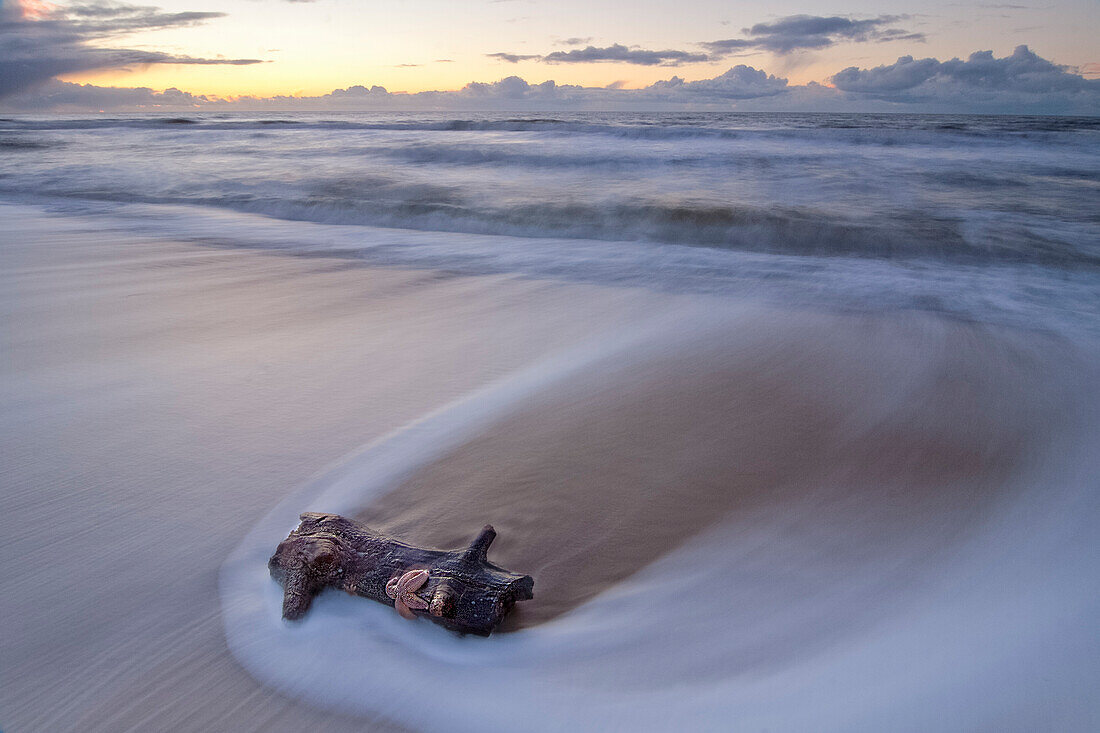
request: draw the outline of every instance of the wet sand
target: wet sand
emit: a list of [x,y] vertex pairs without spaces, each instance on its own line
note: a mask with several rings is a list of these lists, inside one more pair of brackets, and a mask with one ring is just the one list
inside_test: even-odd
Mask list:
[[[966,538],[1004,492],[1004,483],[1035,446],[1034,423],[1045,399],[1019,381],[1038,369],[1026,350],[1003,333],[922,318],[833,317],[751,310],[740,320],[661,347],[624,355],[528,405],[361,511],[360,520],[415,543],[458,548],[486,521],[500,533],[490,559],[536,578],[535,600],[520,605],[503,628],[513,630],[553,620],[718,523],[731,535],[765,525],[789,523],[788,531],[807,533],[806,564],[826,561],[859,572],[862,561],[886,557],[931,568],[959,537]],[[1003,361],[991,364],[985,359],[992,343],[1003,349]],[[899,408],[888,414],[868,413],[869,406],[890,407]],[[1004,390],[1022,401],[1006,405]]]
[[248,527],[302,482],[349,451],[490,380],[593,334],[625,326],[665,300],[619,288],[572,287],[507,277],[453,277],[443,272],[370,269],[340,260],[210,248],[105,231],[99,219],[51,218],[28,208],[4,205],[0,265],[0,522],[0,728],[7,731],[363,730],[364,722],[309,708],[267,691],[238,666],[225,647],[217,591],[217,569]]

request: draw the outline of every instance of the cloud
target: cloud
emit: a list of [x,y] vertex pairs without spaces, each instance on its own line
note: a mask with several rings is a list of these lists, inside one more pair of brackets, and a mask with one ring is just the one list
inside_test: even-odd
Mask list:
[[[709,54],[676,50],[654,51],[629,47],[619,44],[601,48],[590,45],[582,49],[575,49],[568,51],[557,51],[544,55],[511,54],[502,52],[489,54],[487,56],[512,63],[534,60],[552,64],[613,62],[647,66],[676,66],[686,63],[701,62],[710,60]],[[582,41],[585,39],[567,39],[571,41]]]
[[196,95],[173,88],[160,92],[147,88],[117,88],[52,81],[38,88],[32,103],[25,109],[59,111],[70,109],[76,110],[123,109],[178,109],[193,108],[211,104],[214,100],[204,95]]
[[849,67],[836,74],[830,80],[836,87],[843,90],[862,93],[885,94],[910,89],[928,80],[937,73],[941,65],[937,59],[931,58],[916,60],[911,56],[900,57],[894,64],[887,66],[880,66],[873,69],[860,69],[856,67]]
[[894,27],[887,27],[900,20],[908,19],[908,15],[882,15],[872,19],[860,20],[837,16],[828,17],[805,15],[793,15],[781,18],[771,23],[761,23],[741,30],[748,38],[727,39],[700,44],[714,54],[725,55],[741,51],[765,51],[780,55],[786,55],[797,51],[822,49],[844,42],[925,41],[925,35]]
[[744,65],[737,65],[717,77],[687,83],[678,77],[673,77],[669,80],[657,82],[647,89],[656,92],[666,91],[716,99],[740,100],[774,96],[786,92],[788,88],[788,80],[770,75],[763,71]]
[[[511,63],[537,61],[554,64],[602,63],[609,62],[648,66],[671,66],[714,61],[739,53],[765,51],[780,55],[787,55],[797,51],[821,49],[843,42],[925,41],[925,35],[892,26],[897,21],[907,19],[907,15],[882,15],[872,19],[858,20],[838,16],[828,17],[793,14],[771,23],[761,23],[741,30],[748,38],[729,39],[700,43],[705,52],[669,49],[665,50],[650,50],[618,44],[602,47],[590,45],[565,51],[556,51],[543,55],[500,52],[486,55]],[[574,37],[560,41],[559,45],[579,45],[589,42],[589,38]]]
[[152,64],[207,64],[244,65],[262,63],[259,59],[198,58],[144,50],[106,47],[102,45],[135,32],[196,25],[226,15],[218,12],[163,12],[159,8],[101,1],[60,8],[27,0],[0,5],[0,97],[17,93],[65,73]]
[[571,37],[562,40],[558,43],[561,45],[573,46],[580,45],[584,45],[589,43],[592,41],[592,37]]
[[[365,98],[385,96],[389,94],[385,87],[375,85],[369,88],[362,85],[356,85],[343,89],[336,89],[323,97],[336,99],[345,98]],[[283,97],[287,99],[297,99],[293,97]]]
[[540,55],[534,55],[514,54],[502,52],[486,54],[487,57],[494,58],[511,63],[518,63],[522,61],[533,60],[542,60]]
[[514,75],[492,82],[472,82],[457,90],[410,93],[392,92],[381,86],[355,85],[318,96],[298,97],[289,96],[222,98],[192,94],[178,90],[125,89],[51,81],[31,91],[2,100],[4,110],[44,112],[119,111],[370,111],[485,110],[548,112],[574,110],[686,110],[836,112],[930,112],[1026,114],[1094,114],[1100,107],[1100,80],[1091,80],[1020,47],[1010,56],[996,59],[990,51],[975,52],[966,60],[915,59],[907,56],[890,65],[868,69],[846,68],[832,77],[833,87],[815,83],[791,86],[788,80],[746,65],[734,66],[718,76],[690,81],[674,76],[642,88],[628,89],[619,84],[597,87],[561,84],[551,80],[536,84]]
[[556,90],[556,82],[550,81],[537,85],[532,85],[518,76],[510,76],[492,83],[471,82],[456,94],[460,96],[469,98],[498,99],[524,99],[530,96],[548,96],[553,97]]
[[542,60],[548,63],[574,63],[617,62],[650,66],[656,65],[673,66],[685,63],[707,61],[710,57],[706,54],[674,50],[655,51],[629,48],[620,44],[601,48],[593,46],[567,51],[558,51],[545,55]]
[[847,68],[832,76],[831,81],[839,90],[896,102],[908,103],[969,104],[1014,102],[1019,107],[1027,107],[1061,100],[1064,106],[1076,101],[1100,106],[1100,80],[1087,79],[1065,66],[1060,66],[1038,56],[1025,45],[1021,45],[1009,56],[997,59],[990,50],[972,53],[965,62],[957,58],[942,62],[933,58],[915,59],[911,56],[900,57],[894,64],[869,69]]
[[229,99],[190,94],[174,89],[159,93],[147,88],[126,89],[52,81],[32,93],[9,99],[4,106],[27,111],[130,110],[294,110],[348,110],[509,109],[578,109],[649,108],[669,106],[712,106],[727,110],[731,101],[779,95],[785,92],[788,82],[747,66],[737,66],[714,78],[688,82],[676,77],[639,89],[623,89],[621,83],[598,87],[559,84],[552,80],[534,84],[518,76],[510,76],[494,82],[472,82],[455,91],[430,91],[411,94],[389,92],[385,87],[357,85],[312,97],[275,96],[263,98],[248,96]]

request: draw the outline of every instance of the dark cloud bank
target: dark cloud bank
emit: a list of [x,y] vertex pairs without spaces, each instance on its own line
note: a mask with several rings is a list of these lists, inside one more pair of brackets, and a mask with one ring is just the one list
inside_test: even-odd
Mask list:
[[[897,22],[907,20],[907,15],[885,15],[870,19],[860,20],[836,16],[832,17],[794,15],[742,29],[742,34],[747,37],[706,42],[696,44],[703,50],[650,50],[615,44],[605,47],[589,45],[582,49],[552,52],[544,55],[499,52],[486,55],[511,63],[536,61],[553,64],[562,63],[625,63],[646,66],[678,66],[689,63],[719,61],[729,56],[765,52],[781,56],[803,51],[821,50],[840,43],[856,43],[898,41],[924,42],[924,34],[909,31],[895,26]],[[565,45],[581,45],[592,39],[572,38],[565,41]]]
[[27,17],[23,6],[16,2],[0,2],[0,97],[16,94],[62,74],[108,68],[121,68],[154,64],[213,64],[244,65],[262,63],[259,59],[196,58],[152,51],[91,45],[114,41],[135,32],[196,25],[225,15],[218,12],[190,12],[168,13],[154,7],[138,6],[101,0],[62,8],[46,7],[33,17]]
[[924,42],[924,34],[909,31],[895,26],[897,22],[907,20],[908,15],[883,15],[873,19],[859,20],[836,16],[830,17],[795,15],[779,19],[772,23],[761,23],[742,30],[742,34],[748,38],[727,39],[701,44],[713,54],[753,51],[763,51],[784,55],[799,51],[820,50],[840,43],[851,42],[878,42],[897,41]]
[[146,88],[115,88],[50,81],[31,92],[0,100],[0,106],[12,111],[65,111],[112,110],[123,111],[192,110],[321,111],[390,110],[647,110],[680,109],[759,111],[905,111],[959,113],[970,112],[1028,114],[1100,114],[1100,80],[1090,80],[1041,58],[1022,45],[1010,55],[999,59],[989,51],[972,54],[967,60],[915,59],[907,55],[891,65],[868,69],[846,68],[831,78],[832,87],[813,83],[803,86],[790,85],[787,80],[741,64],[715,77],[691,82],[675,76],[640,89],[603,88],[556,84],[553,80],[534,85],[515,75],[491,83],[473,82],[456,91],[437,91],[408,94],[390,92],[379,86],[355,86],[314,97],[245,97],[229,100],[191,94],[173,88],[160,93]]

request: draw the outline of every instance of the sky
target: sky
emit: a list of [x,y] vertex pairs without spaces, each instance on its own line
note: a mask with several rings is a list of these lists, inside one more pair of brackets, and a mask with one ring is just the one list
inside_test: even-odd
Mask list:
[[918,5],[898,0],[836,0],[835,5],[801,1],[635,0],[408,0],[386,3],[363,0],[170,0],[47,2],[43,0],[0,0],[0,108],[75,110],[100,106],[147,108],[220,106],[257,107],[316,107],[577,106],[587,108],[636,106],[764,109],[896,108],[1100,114],[1100,1],[1052,0],[1045,2],[936,2]]

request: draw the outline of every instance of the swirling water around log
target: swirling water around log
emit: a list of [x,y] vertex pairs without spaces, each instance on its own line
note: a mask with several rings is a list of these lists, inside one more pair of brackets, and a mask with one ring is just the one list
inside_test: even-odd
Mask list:
[[[1072,345],[1063,341],[920,317],[824,317],[749,308],[718,315],[711,309],[681,312],[633,337],[568,353],[466,397],[354,455],[291,497],[253,531],[221,571],[223,606],[231,650],[264,683],[311,703],[419,727],[500,727],[523,717],[535,729],[622,727],[711,729],[840,730],[1086,727],[1094,712],[1084,680],[1096,673],[1094,648],[1065,630],[1087,628],[1098,592],[1090,549],[1096,542],[1093,439],[1097,404],[1077,401],[1093,370]],[[321,595],[308,619],[293,626],[279,620],[280,589],[268,579],[262,562],[303,509],[351,513],[412,540],[454,543],[477,517],[489,517],[502,533],[495,560],[536,575],[536,591],[523,629],[484,640],[454,638],[423,622],[406,623],[388,608],[332,593]],[[1045,706],[1075,694],[1055,715]],[[427,687],[432,705],[415,703]]]

